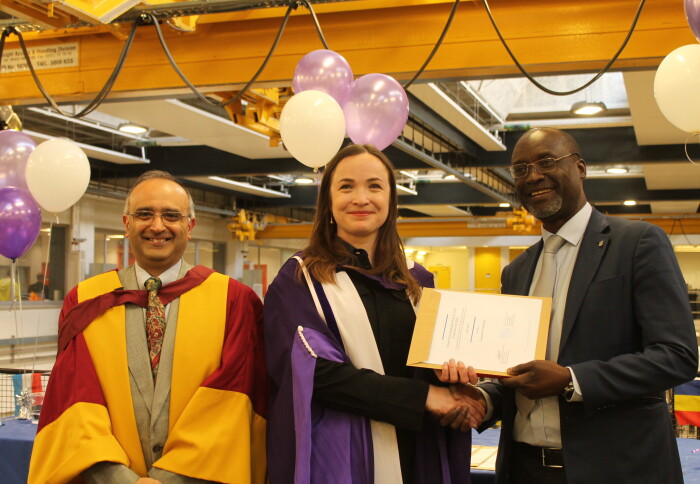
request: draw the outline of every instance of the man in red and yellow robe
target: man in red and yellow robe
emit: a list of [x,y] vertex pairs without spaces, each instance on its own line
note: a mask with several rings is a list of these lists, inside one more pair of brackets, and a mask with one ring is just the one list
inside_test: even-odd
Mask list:
[[[185,189],[166,172],[150,172],[137,181],[127,199],[124,221],[137,263],[118,272],[112,271],[83,281],[67,295],[59,322],[59,352],[48,385],[32,455],[29,484],[85,482],[89,484],[173,483],[184,484],[208,482],[264,484],[266,477],[265,441],[267,384],[262,337],[262,303],[251,289],[226,276],[200,266],[192,268],[181,259],[194,224],[193,204]],[[157,295],[164,306],[166,322],[156,377],[152,372],[144,320],[149,297],[143,282],[151,276],[160,278],[163,285]]]

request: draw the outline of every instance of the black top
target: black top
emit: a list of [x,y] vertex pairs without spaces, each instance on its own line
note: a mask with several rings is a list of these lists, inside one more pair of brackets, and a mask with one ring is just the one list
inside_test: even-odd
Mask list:
[[[325,406],[337,410],[357,414],[388,423],[395,426],[403,479],[407,483],[412,481],[415,456],[416,432],[422,425],[429,384],[424,381],[410,379],[413,369],[406,366],[416,316],[405,290],[388,289],[377,280],[351,268],[339,268],[348,274],[360,296],[369,319],[386,375],[380,375],[369,369],[358,369],[351,364],[330,361],[319,357],[316,364],[313,399]],[[367,251],[348,247],[357,258],[358,266],[367,269],[371,268]]]

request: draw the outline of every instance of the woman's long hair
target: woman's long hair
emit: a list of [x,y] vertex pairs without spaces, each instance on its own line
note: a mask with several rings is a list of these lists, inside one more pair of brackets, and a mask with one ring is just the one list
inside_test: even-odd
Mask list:
[[[309,245],[304,249],[305,265],[316,280],[323,283],[335,282],[336,265],[344,265],[353,267],[360,271],[382,276],[391,281],[406,285],[409,297],[416,304],[420,297],[420,287],[408,270],[402,243],[398,235],[396,223],[398,216],[398,203],[394,168],[390,160],[379,150],[371,145],[360,145],[354,144],[341,149],[326,166],[320,185],[313,228]],[[346,157],[367,153],[380,160],[387,170],[390,190],[388,214],[386,220],[379,229],[375,244],[372,270],[365,270],[360,268],[356,257],[350,253],[337,235],[337,226],[332,220],[331,185],[333,175],[339,163]]]

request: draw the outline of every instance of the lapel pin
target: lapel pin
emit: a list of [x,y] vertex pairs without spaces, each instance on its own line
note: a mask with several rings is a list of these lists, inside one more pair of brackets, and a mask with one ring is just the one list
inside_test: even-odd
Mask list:
[[602,239],[600,242],[599,240],[598,246],[601,247],[604,245],[604,241]]

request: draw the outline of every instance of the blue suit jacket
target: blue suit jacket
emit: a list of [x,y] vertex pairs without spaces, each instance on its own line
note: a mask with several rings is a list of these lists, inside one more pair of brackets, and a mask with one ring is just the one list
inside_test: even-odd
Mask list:
[[[694,378],[698,368],[698,347],[685,284],[668,237],[661,229],[648,223],[605,216],[594,209],[583,237],[569,286],[563,323],[558,363],[572,368],[580,385],[584,402],[571,404],[560,398],[561,431],[566,475],[569,483],[683,483],[681,468],[668,407],[664,399],[664,390]],[[483,385],[493,401],[495,418],[482,427],[490,426],[497,418],[503,421],[497,466],[497,483],[508,483],[509,460],[516,409],[513,392],[497,383]],[[503,270],[502,293],[527,296],[542,246],[541,240],[522,254]]]

